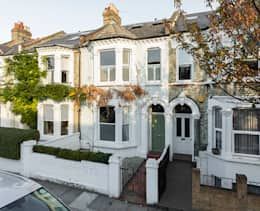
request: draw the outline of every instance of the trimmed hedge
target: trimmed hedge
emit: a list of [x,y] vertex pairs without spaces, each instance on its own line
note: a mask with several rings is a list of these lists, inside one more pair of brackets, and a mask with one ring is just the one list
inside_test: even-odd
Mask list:
[[21,143],[25,141],[34,140],[38,141],[40,136],[39,132],[36,130],[28,129],[28,130],[12,128],[1,128],[0,126],[0,157],[8,158],[9,159],[20,160],[20,148]]
[[46,154],[53,155],[59,158],[67,159],[68,160],[79,161],[83,160],[101,163],[108,164],[109,158],[112,155],[110,154],[99,152],[85,152],[78,150],[74,150],[64,149],[46,146],[40,145],[36,145],[33,147],[33,151],[37,153],[41,153]]

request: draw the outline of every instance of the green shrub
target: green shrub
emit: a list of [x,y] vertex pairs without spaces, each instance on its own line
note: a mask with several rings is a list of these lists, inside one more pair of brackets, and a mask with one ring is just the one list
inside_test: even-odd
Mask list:
[[25,141],[34,140],[38,141],[40,136],[38,131],[36,130],[29,129],[29,130],[20,129],[12,128],[0,128],[0,157],[2,157],[10,159],[19,160],[20,158],[20,148],[21,143]]
[[56,148],[47,146],[40,145],[36,145],[33,147],[33,151],[38,153],[42,153],[56,156],[59,152],[60,148]]
[[38,145],[37,145],[33,147],[33,151],[37,153],[42,153],[56,156],[56,157],[69,160],[78,161],[84,160],[88,161],[97,162],[101,163],[108,164],[109,158],[112,155],[110,154],[99,152],[85,152],[77,150],[73,150],[57,148],[53,147]]

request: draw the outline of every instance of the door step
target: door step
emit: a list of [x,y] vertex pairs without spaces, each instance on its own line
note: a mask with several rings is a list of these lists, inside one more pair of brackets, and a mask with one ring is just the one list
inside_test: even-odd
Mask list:
[[173,160],[177,160],[184,161],[192,162],[192,155],[184,154],[173,154]]
[[161,154],[161,152],[158,152],[150,151],[147,156],[148,160],[150,158],[158,160],[160,158]]

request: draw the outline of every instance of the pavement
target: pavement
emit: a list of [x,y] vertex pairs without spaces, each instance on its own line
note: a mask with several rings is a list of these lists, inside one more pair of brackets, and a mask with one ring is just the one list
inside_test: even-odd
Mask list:
[[160,208],[144,206],[133,204],[115,199],[110,198],[107,196],[95,193],[85,190],[54,183],[46,181],[37,180],[35,181],[39,183],[44,186],[47,190],[60,199],[74,211],[163,211],[168,210]]
[[167,183],[165,192],[163,193],[159,203],[159,205],[163,207],[167,207],[170,210],[174,210],[191,211],[192,209],[192,163],[189,161],[178,160],[174,160],[174,161],[169,163],[167,170]]

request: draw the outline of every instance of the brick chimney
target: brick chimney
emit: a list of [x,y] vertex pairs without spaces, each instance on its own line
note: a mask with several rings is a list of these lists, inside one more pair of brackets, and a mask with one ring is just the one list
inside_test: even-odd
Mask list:
[[105,9],[103,13],[103,23],[104,25],[111,24],[116,24],[121,25],[121,17],[119,15],[119,11],[114,4],[110,3]]
[[23,22],[18,22],[14,24],[14,27],[11,31],[12,35],[12,41],[17,42],[22,42],[28,40],[30,40],[32,37],[32,35],[30,31],[29,27],[25,26]]

